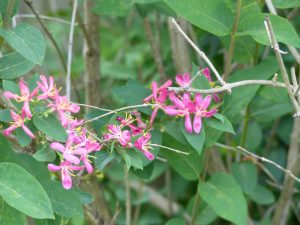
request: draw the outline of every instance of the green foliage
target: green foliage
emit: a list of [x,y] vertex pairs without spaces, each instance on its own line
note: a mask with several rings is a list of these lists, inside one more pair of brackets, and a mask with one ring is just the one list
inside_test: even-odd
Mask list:
[[207,204],[221,217],[234,223],[238,225],[243,225],[247,224],[247,206],[246,201],[239,186],[234,179],[230,176],[226,174],[222,173],[215,173],[208,182],[200,182],[199,184],[198,191],[200,195]]
[[32,26],[28,24],[18,24],[16,27],[11,30],[6,30],[2,28],[0,28],[0,36],[1,36],[8,42],[10,46],[14,49],[26,59],[32,63],[41,65],[45,56],[46,46],[44,38],[42,34],[37,28]]
[[65,142],[67,138],[67,134],[65,130],[57,119],[53,114],[48,114],[47,116],[35,115],[33,118],[33,122],[36,127],[43,133],[57,141],[64,142]]
[[44,189],[34,177],[29,173],[21,167],[16,164],[12,163],[8,163],[2,162],[0,165],[0,182],[1,186],[0,193],[1,197],[11,206],[17,209],[25,214],[30,216],[34,218],[54,218],[52,207],[49,199]]
[[0,203],[1,207],[0,212],[0,220],[1,224],[15,225],[20,224],[26,224],[26,219],[25,215],[20,212],[12,207],[8,204],[1,198],[0,199]]

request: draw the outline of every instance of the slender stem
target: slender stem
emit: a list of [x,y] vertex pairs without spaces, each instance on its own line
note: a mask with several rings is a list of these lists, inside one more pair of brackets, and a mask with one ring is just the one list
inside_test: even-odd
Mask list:
[[124,165],[125,184],[126,190],[126,225],[131,225],[131,205],[130,188],[129,175],[128,171],[126,167],[126,165]]
[[[224,86],[215,88],[207,89],[197,89],[193,88],[175,87],[169,87],[168,90],[179,92],[183,91],[185,92],[202,93],[207,94],[218,93],[223,92],[228,90],[228,88],[231,89],[242,86],[253,85],[262,85],[271,86],[275,87],[286,88],[285,84],[280,82],[267,80],[245,80],[243,81],[236,82],[230,83],[228,83]],[[294,87],[290,86],[288,87],[292,88]]]
[[109,112],[113,111],[113,110],[102,108],[96,106],[85,104],[74,102],[71,103],[77,104],[77,105],[86,107],[96,109],[101,111],[105,111]]
[[197,211],[199,206],[200,200],[199,194],[197,191],[196,194],[193,206],[192,213],[192,218],[191,225],[195,225],[197,216]]
[[[60,23],[67,24],[69,25],[70,23],[69,21],[54,17],[52,17],[44,15],[39,14],[39,18],[43,20],[48,20]],[[32,14],[19,14],[14,16],[17,18],[36,18],[36,15]],[[78,23],[74,24],[77,25],[77,24]]]
[[137,108],[142,107],[146,107],[153,106],[153,104],[139,104],[141,105],[136,105],[123,107],[118,109],[114,110],[111,111],[106,113],[99,116],[86,121],[85,124],[92,122],[99,119],[115,113],[119,112],[124,110]]
[[[223,86],[227,84],[226,83],[222,78],[218,72],[215,68],[211,61],[210,61],[204,52],[200,50],[198,46],[186,35],[174,18],[171,18],[171,20],[175,27],[178,31],[187,41],[204,60],[208,65],[211,69],[217,78],[218,80]],[[227,90],[228,91],[230,92],[230,90],[228,87]]]
[[176,149],[161,145],[157,144],[150,144],[150,146],[153,146],[158,147],[172,151],[178,153],[178,154],[189,155],[189,153],[181,151]]
[[275,36],[270,19],[268,16],[265,19],[265,23],[267,32],[269,37],[277,59],[280,69],[285,85],[287,88],[288,93],[292,103],[296,111],[295,117],[296,116],[300,116],[300,108],[297,101],[294,96],[292,90],[286,70],[280,51],[279,46],[276,40]]
[[236,12],[233,26],[232,31],[230,37],[230,42],[228,54],[226,56],[225,68],[223,78],[226,81],[231,71],[232,65],[231,67],[231,62],[233,57],[235,44],[235,36],[237,31],[240,18],[240,14],[241,10],[242,0],[237,0],[236,7]]
[[71,94],[71,72],[72,54],[73,45],[74,31],[76,14],[77,10],[78,2],[77,0],[74,0],[73,7],[71,22],[70,29],[69,37],[68,50],[68,57],[67,68],[66,85],[66,94],[68,99],[70,100]]

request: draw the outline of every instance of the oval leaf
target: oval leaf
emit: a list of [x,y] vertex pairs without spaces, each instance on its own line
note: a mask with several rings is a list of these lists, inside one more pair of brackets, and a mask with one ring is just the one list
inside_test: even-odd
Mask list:
[[67,134],[65,130],[55,116],[51,114],[50,113],[47,117],[38,115],[35,115],[33,118],[33,122],[36,127],[42,132],[53,139],[61,142],[65,142],[67,138]]
[[13,79],[21,76],[28,72],[34,67],[33,63],[27,60],[17,52],[14,52],[3,56],[0,61],[0,79]]
[[46,50],[46,46],[44,38],[42,34],[37,28],[25,23],[23,24],[19,24],[14,28],[11,30],[6,30],[2,28],[0,28],[0,36],[2,36],[9,45],[13,48],[25,58],[31,62],[37,64],[41,65],[43,61],[45,54]]
[[224,173],[215,173],[208,182],[200,182],[198,187],[198,191],[200,195],[207,204],[221,217],[234,223],[238,225],[247,225],[247,204],[241,189],[234,179],[230,176]]
[[249,194],[249,197],[254,201],[259,204],[265,205],[266,204],[272,204],[275,200],[275,198],[272,192],[263,186],[259,185],[257,185],[253,191],[253,192]]
[[37,180],[30,174],[24,169],[16,164],[12,163],[0,163],[0,194],[2,197],[9,205],[25,214],[34,218],[41,218],[39,219],[48,218],[54,218],[51,204],[49,199],[45,191]]

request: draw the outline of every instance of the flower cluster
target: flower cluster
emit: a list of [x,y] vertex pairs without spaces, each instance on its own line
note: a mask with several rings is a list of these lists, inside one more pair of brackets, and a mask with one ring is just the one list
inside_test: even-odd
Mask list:
[[[118,142],[122,147],[127,148],[132,148],[133,146],[143,153],[148,160],[154,160],[154,155],[149,151],[150,147],[150,143],[151,135],[150,133],[145,131],[146,125],[147,124],[143,123],[138,112],[134,112],[133,114],[137,118],[133,119],[131,115],[126,118],[123,118],[119,116],[115,119],[120,123],[118,124],[109,124],[107,127],[108,133],[103,135],[105,141],[113,140]],[[137,121],[137,125],[134,125],[134,121]],[[134,141],[132,140],[137,139]]]
[[[100,151],[103,145],[111,141],[117,141],[122,148],[131,148],[135,147],[139,150],[150,160],[154,160],[154,155],[149,151],[151,134],[145,131],[147,126],[141,119],[141,115],[137,112],[132,113],[128,118],[117,117],[118,125],[112,124],[107,126],[107,133],[104,134],[102,139],[97,138],[96,134],[89,131],[83,126],[85,121],[76,119],[71,115],[80,111],[80,107],[76,104],[70,102],[66,96],[61,96],[54,82],[54,78],[41,75],[36,88],[31,92],[25,81],[21,79],[19,85],[20,91],[20,95],[7,91],[4,92],[4,97],[11,99],[23,104],[19,114],[12,110],[11,115],[13,121],[9,127],[2,132],[6,136],[11,135],[14,130],[21,127],[28,136],[34,140],[35,136],[25,124],[33,118],[33,106],[37,104],[46,106],[45,114],[52,113],[56,113],[62,126],[66,129],[68,136],[65,143],[53,142],[49,145],[59,156],[60,161],[59,165],[52,164],[48,164],[48,169],[52,172],[61,171],[61,176],[62,184],[65,189],[70,189],[72,186],[72,178],[74,171],[81,173],[85,170],[89,173],[93,173],[93,167],[89,159],[94,152]],[[132,120],[132,114],[136,118]]]
[[[214,115],[217,111],[216,109],[208,109],[211,103],[211,99],[213,96],[214,101],[219,102],[220,100],[217,95],[208,95],[204,97],[199,93],[194,94],[193,96],[188,92],[183,92],[183,94],[176,93],[173,91],[169,91],[168,89],[172,84],[172,80],[168,80],[160,88],[156,82],[152,82],[152,94],[143,100],[146,104],[152,102],[153,106],[153,110],[150,121],[151,126],[156,116],[159,109],[161,109],[167,114],[171,116],[180,116],[185,118],[185,127],[187,132],[192,133],[200,133],[202,126],[202,117],[210,117]],[[184,89],[186,89],[190,87],[192,83],[192,79],[188,73],[184,73],[183,75],[177,75],[176,80],[177,84]],[[208,68],[205,68],[202,72],[211,84],[209,85],[213,85]],[[172,104],[168,104],[169,101]]]

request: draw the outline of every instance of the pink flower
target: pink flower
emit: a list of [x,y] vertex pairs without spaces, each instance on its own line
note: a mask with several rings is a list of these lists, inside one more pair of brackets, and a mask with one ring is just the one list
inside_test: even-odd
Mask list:
[[190,76],[189,73],[185,73],[182,75],[178,74],[176,77],[176,81],[178,85],[182,87],[187,88],[190,86],[191,82]]
[[20,96],[9,91],[5,91],[3,95],[8,99],[13,99],[17,101],[18,102],[23,102],[22,112],[23,111],[24,111],[26,116],[30,119],[32,118],[32,114],[30,110],[29,104],[30,102],[33,98],[35,96],[38,94],[38,88],[35,88],[31,94],[30,91],[27,85],[22,78],[19,83],[19,86],[21,94]]
[[152,160],[154,159],[154,155],[149,151],[150,145],[149,140],[150,142],[151,136],[151,134],[149,133],[147,133],[143,135],[135,141],[134,146],[141,151],[142,151],[142,153],[149,159],[147,160]]
[[11,111],[11,116],[14,121],[11,126],[4,130],[3,133],[4,136],[8,136],[16,129],[20,127],[22,127],[22,128],[27,135],[31,138],[35,138],[34,134],[30,131],[28,127],[24,124],[25,120],[25,112],[22,110],[21,116],[17,114],[13,111]]
[[203,99],[200,93],[196,93],[194,102],[195,101],[194,105],[195,105],[194,111],[195,115],[193,124],[193,128],[195,133],[200,133],[202,126],[202,117],[209,117],[213,116],[216,112],[216,109],[214,109],[207,111],[207,109],[209,106],[211,102],[211,97],[212,96],[208,95]]
[[72,186],[72,178],[71,180],[72,171],[75,170],[79,171],[84,169],[84,167],[82,166],[76,166],[71,164],[70,162],[66,161],[62,161],[60,165],[61,166],[59,166],[52,164],[48,164],[48,170],[52,172],[56,172],[61,170],[61,174],[62,184],[65,189],[70,189]]
[[166,100],[169,93],[167,89],[167,87],[171,86],[173,81],[169,80],[167,82],[160,87],[157,86],[159,85],[155,82],[152,82],[152,91],[153,93],[151,95],[144,99],[144,102],[148,102],[151,100],[153,100],[154,105],[155,104],[150,120],[150,126],[151,126],[156,116],[159,109],[162,108],[162,109],[164,108],[164,104]]
[[125,147],[129,144],[131,137],[130,132],[128,130],[122,131],[120,126],[114,125],[115,124],[111,124],[107,126],[107,128],[109,132],[109,134],[105,134],[104,136],[105,140],[117,139],[120,144],[124,147]]
[[143,132],[143,129],[135,126],[135,125],[132,124],[134,120],[130,117],[125,119],[121,117],[118,116],[116,119],[117,121],[121,122],[122,125],[129,127],[131,131],[133,136],[135,136]]
[[194,106],[193,103],[190,98],[189,93],[184,93],[183,98],[182,96],[180,100],[178,97],[176,97],[175,93],[170,93],[169,96],[170,100],[173,102],[174,106],[169,106],[164,109],[167,114],[174,116],[184,116],[185,118],[185,127],[187,132],[191,133],[193,132],[191,120],[191,117],[190,117],[194,110]]
[[49,78],[49,83],[48,85],[47,77],[43,75],[40,75],[40,78],[41,82],[37,81],[37,84],[39,88],[43,93],[37,97],[39,100],[46,99],[50,98],[54,100],[55,99],[59,96],[59,93],[55,86],[54,81],[54,79],[51,75]]
[[66,113],[66,112],[77,113],[79,112],[80,108],[77,104],[71,103],[66,96],[57,96],[57,97],[53,103],[48,104],[48,107],[51,108],[52,111],[57,111],[58,114],[61,122],[64,127],[66,127],[69,121],[68,116]]
[[136,119],[138,127],[139,128],[146,129],[147,127],[146,123],[143,122],[141,118],[141,114],[137,111],[135,111],[131,113],[136,117]]
[[75,155],[81,155],[86,153],[87,151],[86,149],[81,147],[74,144],[74,140],[75,138],[74,134],[69,134],[66,144],[64,145],[58,142],[54,142],[50,144],[50,147],[55,150],[61,152],[64,158],[65,159],[70,162],[75,164],[79,164],[80,163],[80,159]]

